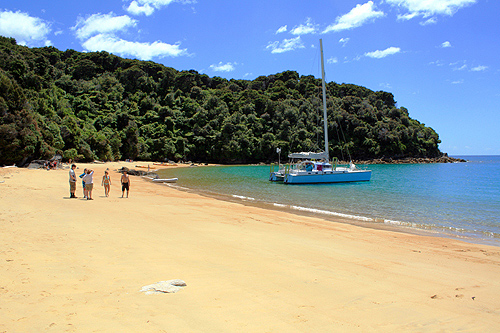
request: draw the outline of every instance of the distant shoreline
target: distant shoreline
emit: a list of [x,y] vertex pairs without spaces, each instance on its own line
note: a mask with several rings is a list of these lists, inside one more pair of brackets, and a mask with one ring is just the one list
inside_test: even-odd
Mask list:
[[459,158],[450,157],[446,154],[440,157],[428,158],[425,157],[423,158],[408,157],[404,158],[400,158],[384,157],[376,159],[366,160],[362,160],[354,161],[354,163],[361,164],[420,164],[443,163],[460,163],[467,162],[467,160]]
[[[375,164],[423,164],[446,163],[462,163],[467,162],[467,159],[451,157],[446,154],[442,156],[433,158],[423,157],[418,158],[414,157],[399,158],[391,157],[384,157],[366,160],[353,160],[353,163],[358,164],[364,164],[368,165]],[[136,166],[134,167],[144,168],[150,165],[152,170],[167,167],[182,167],[197,166],[220,165],[266,165],[276,163],[276,162],[267,163],[263,162],[257,163],[224,163],[190,162],[192,161],[184,162],[179,162],[171,164],[157,164],[160,162],[144,161],[129,161],[135,163],[142,164],[146,163],[146,166]],[[42,168],[46,168],[45,164],[51,161],[49,160],[34,160],[19,167],[24,168],[24,167],[33,169]],[[108,161],[104,162],[96,160],[92,162],[74,162],[77,163],[96,163],[129,162],[127,161]],[[338,164],[348,164],[349,161],[338,160]],[[62,162],[62,166],[68,164],[68,162]]]

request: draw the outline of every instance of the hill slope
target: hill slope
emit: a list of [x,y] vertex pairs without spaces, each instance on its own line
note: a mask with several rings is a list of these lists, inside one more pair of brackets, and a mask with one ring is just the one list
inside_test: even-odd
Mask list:
[[[322,151],[321,81],[311,76],[301,76],[293,71],[258,77],[254,80],[228,80],[191,71],[179,71],[153,62],[126,59],[104,52],[83,53],[72,50],[60,51],[53,47],[33,48],[18,45],[14,39],[0,36],[0,164],[22,164],[34,159],[48,158],[57,153],[77,161],[131,159],[166,160],[186,160],[223,163],[245,163],[266,162],[277,157],[275,151],[280,146],[283,156],[293,151]],[[342,158],[348,150],[353,159],[363,159],[417,157],[437,157],[442,155],[438,148],[439,136],[434,130],[409,117],[408,110],[397,106],[392,93],[380,91],[376,92],[360,86],[328,82],[327,87],[329,120],[330,154]]]

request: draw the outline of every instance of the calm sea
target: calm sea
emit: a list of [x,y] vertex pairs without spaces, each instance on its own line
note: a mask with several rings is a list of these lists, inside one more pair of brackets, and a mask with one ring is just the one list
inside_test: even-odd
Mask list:
[[161,170],[160,178],[179,177],[176,186],[214,195],[261,205],[268,205],[280,209],[289,209],[317,214],[327,217],[338,216],[365,223],[383,224],[402,229],[425,230],[442,235],[460,238],[474,242],[487,243],[500,246],[500,156],[457,156],[469,161],[465,163],[437,164],[374,165],[366,167],[372,170],[372,178],[370,182],[335,184],[296,185],[268,182],[269,166],[229,166],[195,167]]

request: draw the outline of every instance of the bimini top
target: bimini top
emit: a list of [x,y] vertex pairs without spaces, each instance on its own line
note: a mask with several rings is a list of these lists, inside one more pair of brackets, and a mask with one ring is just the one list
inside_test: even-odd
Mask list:
[[288,156],[288,158],[302,159],[313,159],[317,160],[324,159],[328,159],[327,154],[324,152],[317,153],[313,152],[301,152],[299,153],[290,153]]

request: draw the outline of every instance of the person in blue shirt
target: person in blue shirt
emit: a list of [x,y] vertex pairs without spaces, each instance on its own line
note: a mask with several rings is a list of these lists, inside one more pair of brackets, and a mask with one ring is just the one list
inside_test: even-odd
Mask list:
[[84,177],[87,173],[87,169],[85,168],[83,173],[80,175],[78,176],[82,179],[82,183],[84,198],[87,198],[87,192],[85,188],[85,182]]

